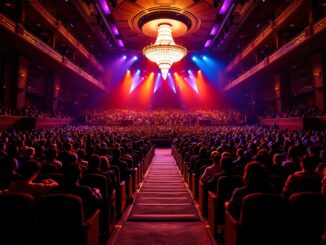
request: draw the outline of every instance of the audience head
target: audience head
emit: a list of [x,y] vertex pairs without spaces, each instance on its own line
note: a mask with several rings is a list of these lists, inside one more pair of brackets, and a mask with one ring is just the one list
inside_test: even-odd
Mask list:
[[266,170],[262,164],[258,162],[254,161],[255,162],[251,162],[246,165],[243,177],[243,180],[246,185],[253,188],[258,188],[258,189],[262,188],[266,188],[268,185],[268,175]]
[[22,177],[27,180],[34,180],[37,176],[41,168],[41,163],[35,160],[27,160],[21,167],[20,172]]
[[100,167],[100,157],[97,155],[93,155],[89,158],[88,165],[88,169],[92,170],[99,169]]
[[230,172],[232,171],[233,163],[231,158],[229,157],[225,157],[225,156],[221,158],[220,161],[220,165],[221,169],[225,170],[223,171],[226,172]]
[[74,163],[75,164],[72,164],[66,168],[64,170],[64,184],[69,185],[73,185],[78,183],[82,175],[82,169],[78,164]]
[[308,155],[304,155],[306,156],[303,156],[300,162],[301,167],[303,171],[305,171],[310,172],[315,171],[316,167],[317,167],[313,157]]
[[283,161],[283,159],[282,155],[277,153],[278,154],[274,154],[273,159],[273,164],[277,165],[281,165]]
[[114,159],[120,159],[121,153],[119,148],[116,148],[112,150],[112,155]]

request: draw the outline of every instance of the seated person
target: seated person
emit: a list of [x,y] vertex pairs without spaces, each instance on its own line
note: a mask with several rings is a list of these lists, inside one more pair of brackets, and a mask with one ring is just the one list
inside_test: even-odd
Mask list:
[[103,176],[106,177],[110,193],[112,193],[113,189],[113,185],[111,177],[109,172],[101,170],[100,168],[101,162],[101,158],[105,157],[103,156],[94,155],[89,158],[88,167],[87,171],[86,169],[86,174],[98,174]]
[[282,192],[282,195],[287,198],[293,193],[309,191],[314,192],[320,192],[322,176],[318,173],[315,172],[316,167],[316,163],[312,157],[307,155],[306,155],[301,159],[300,163],[301,167],[302,170],[295,173],[289,176],[287,179]]
[[21,178],[21,176],[16,172],[18,168],[18,163],[17,159],[13,158],[9,159],[3,159],[2,161],[3,163],[1,167],[0,180],[0,190],[6,189],[9,187],[10,183],[17,180]]
[[89,218],[100,206],[102,198],[101,194],[99,190],[95,188],[91,188],[87,186],[82,186],[78,183],[82,175],[82,169],[78,164],[74,163],[64,169],[64,184],[57,187],[53,189],[52,193],[59,193],[70,194],[78,196],[82,199],[83,207],[84,208],[85,220]]
[[261,192],[271,192],[271,189],[269,185],[269,181],[268,174],[264,167],[261,163],[257,162],[251,162],[245,167],[245,171],[243,177],[243,181],[245,185],[244,187],[238,188],[235,189],[229,202],[227,209],[232,216],[239,221],[240,216],[241,206],[242,201],[244,197],[250,194]]
[[119,148],[116,148],[112,150],[112,159],[110,163],[112,165],[119,167],[120,173],[120,181],[127,181],[129,178],[129,176],[132,172],[133,171],[128,169],[128,164],[120,159],[121,153]]
[[42,163],[43,166],[48,164],[53,165],[57,167],[57,169],[60,169],[62,167],[62,163],[56,159],[58,155],[58,153],[56,149],[49,149],[46,154],[46,158]]
[[27,193],[32,195],[36,198],[38,198],[50,192],[54,187],[58,186],[58,184],[54,181],[50,179],[46,179],[42,180],[42,183],[34,183],[34,181],[37,177],[41,168],[41,164],[38,161],[34,160],[28,160],[22,165],[21,172],[21,179],[11,183],[9,187],[9,192],[22,192]]
[[203,183],[206,183],[207,181],[223,171],[220,166],[221,155],[216,153],[213,159],[213,164],[205,169],[205,170],[200,179]]
[[323,174],[325,169],[326,169],[326,150],[324,149],[320,151],[320,162],[317,167],[316,170],[316,172],[322,175]]

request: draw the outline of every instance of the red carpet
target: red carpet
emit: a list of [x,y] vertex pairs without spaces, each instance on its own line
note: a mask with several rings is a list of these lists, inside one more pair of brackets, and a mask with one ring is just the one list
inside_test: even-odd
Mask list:
[[182,177],[171,154],[171,149],[156,149],[154,158],[147,176],[131,210],[127,220],[123,225],[118,235],[113,244],[194,244],[213,244],[199,216],[192,199],[186,187]]

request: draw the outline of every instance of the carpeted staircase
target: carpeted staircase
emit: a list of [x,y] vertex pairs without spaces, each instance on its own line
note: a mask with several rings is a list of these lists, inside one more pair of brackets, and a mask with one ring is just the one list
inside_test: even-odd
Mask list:
[[214,244],[211,239],[202,221],[201,221],[190,194],[187,190],[182,177],[171,154],[171,149],[156,149],[154,157],[151,166],[140,191],[137,195],[135,202],[126,221],[123,225],[116,238],[112,244],[125,244],[129,245],[138,244],[185,244],[189,245],[194,244]]

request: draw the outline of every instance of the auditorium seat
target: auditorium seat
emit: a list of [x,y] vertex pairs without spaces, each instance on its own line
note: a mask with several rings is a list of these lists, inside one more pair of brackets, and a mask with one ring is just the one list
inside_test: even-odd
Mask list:
[[53,194],[42,197],[38,202],[37,208],[39,220],[39,233],[41,240],[40,244],[47,244],[51,245],[64,244],[95,245],[99,244],[99,210],[95,211],[87,220],[84,220],[84,213],[82,201],[79,197],[68,194]]
[[84,176],[83,176],[80,182],[82,186],[83,185],[88,186],[92,188],[96,188],[100,190],[102,197],[102,204],[100,210],[100,232],[106,235],[111,233],[113,229],[115,221],[116,212],[115,211],[115,191],[112,186],[109,186],[108,182],[105,176],[98,174],[88,174]]
[[[198,189],[199,187],[198,194],[199,204],[201,212],[204,217],[207,217],[208,212],[207,208],[208,206],[207,201],[208,203],[208,192],[207,188],[205,184],[199,180]],[[202,175],[205,170],[209,165],[205,165],[201,167],[200,172],[200,176],[202,176]]]
[[0,244],[7,245],[21,245],[36,244],[36,239],[35,235],[36,227],[35,201],[33,196],[29,194],[23,193],[6,193],[0,195]]
[[289,197],[290,207],[294,214],[295,233],[294,240],[295,244],[309,244],[313,245],[322,244],[321,238],[325,228],[326,228],[326,195],[321,194],[316,192],[302,192],[293,194]]
[[242,176],[223,176],[218,179],[216,193],[209,191],[208,194],[208,219],[211,230],[213,234],[217,234],[218,225],[221,225],[225,223],[225,208],[224,203],[230,199],[235,188],[241,187],[243,185]]
[[198,200],[199,198],[199,181],[201,168],[206,165],[210,165],[212,164],[211,160],[207,159],[201,159],[196,162],[194,168],[192,175],[192,193],[195,200]]
[[290,211],[288,201],[279,195],[260,193],[247,195],[243,200],[241,209],[240,220],[236,220],[227,210],[226,213],[225,238],[225,245],[255,245],[262,244],[267,245],[284,244],[290,244],[291,227],[292,228]]

